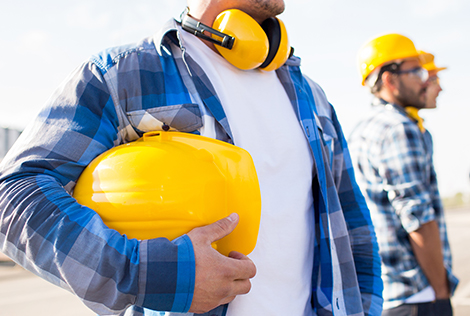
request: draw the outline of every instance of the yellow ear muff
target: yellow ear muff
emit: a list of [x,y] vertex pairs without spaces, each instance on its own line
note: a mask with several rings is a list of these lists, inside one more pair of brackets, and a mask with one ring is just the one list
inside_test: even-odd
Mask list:
[[[218,15],[213,24],[213,28],[221,32],[236,37],[232,49],[228,49],[215,44],[215,47],[224,58],[232,64],[237,67],[244,70],[253,69],[259,67],[265,60],[269,50],[269,41],[264,31],[258,23],[246,13],[236,9],[233,9],[224,11]],[[217,38],[217,36],[213,35],[212,36]]]
[[[245,70],[258,68],[259,67],[267,71],[275,70],[284,64],[290,53],[290,49],[286,30],[283,22],[276,18],[271,18],[265,21],[261,26],[250,16],[242,11],[235,9],[231,9],[222,12],[218,15],[213,24],[212,28],[220,32],[234,37],[235,39],[232,49],[225,48],[215,44],[216,48],[225,59],[238,68]],[[217,35],[212,34],[212,37],[219,39]]]
[[282,66],[286,61],[289,57],[291,52],[291,48],[289,44],[287,33],[284,23],[278,18],[273,17],[264,21],[261,25],[267,36],[269,41],[269,52],[264,63],[259,67],[266,71],[270,71],[275,70]]

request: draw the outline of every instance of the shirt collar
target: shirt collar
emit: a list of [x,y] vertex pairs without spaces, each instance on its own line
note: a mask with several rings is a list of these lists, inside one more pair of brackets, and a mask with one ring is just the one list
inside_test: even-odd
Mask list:
[[167,21],[163,26],[154,36],[154,40],[157,51],[159,55],[162,55],[162,48],[167,46],[169,41],[175,43],[181,47],[180,39],[179,39],[177,26],[178,22],[172,18]]
[[400,106],[392,103],[390,103],[380,98],[377,98],[377,97],[373,99],[372,104],[374,106],[383,106],[388,109],[397,111],[400,113],[405,116],[408,116],[406,112],[403,107]]
[[400,113],[415,122],[423,134],[426,131],[423,124],[424,120],[418,115],[417,110],[415,112],[413,109],[409,110],[405,109],[402,107],[398,105],[391,103],[388,102],[380,98],[375,98],[372,102],[373,107],[374,106],[383,106],[387,109],[396,111]]

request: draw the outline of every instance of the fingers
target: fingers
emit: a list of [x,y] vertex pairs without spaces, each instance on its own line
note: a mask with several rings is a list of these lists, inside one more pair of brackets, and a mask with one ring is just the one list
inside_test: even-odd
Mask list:
[[248,257],[245,256],[245,255],[239,252],[235,251],[231,251],[229,254],[229,257],[234,259],[241,260]]
[[231,302],[235,299],[236,296],[230,296],[232,297],[228,297],[221,301],[221,305],[223,305],[227,304]]
[[196,274],[195,287],[190,312],[206,312],[220,305],[231,302],[236,296],[248,293],[251,288],[251,284],[250,279],[254,277],[256,273],[256,268],[253,262],[246,256],[239,252],[233,251],[226,257],[215,250],[211,247],[211,243],[220,239],[231,233],[235,228],[238,223],[239,219],[238,215],[234,213],[228,217],[222,219],[210,225],[194,229],[188,233],[193,245],[196,263]]
[[206,236],[208,236],[209,240],[212,242],[219,240],[232,232],[238,224],[239,218],[238,214],[234,213],[230,215],[220,220],[219,220],[212,224],[204,227]]
[[250,292],[251,288],[251,281],[249,280],[237,280],[234,285],[235,289],[234,291],[240,295],[246,294]]
[[232,261],[232,263],[237,271],[237,275],[233,276],[235,280],[240,280],[253,278],[256,274],[256,267],[252,260],[243,254],[235,251],[233,251],[229,254],[229,258],[234,259],[239,261]]
[[193,229],[187,234],[191,239],[194,242],[212,243],[226,236],[232,232],[238,224],[239,218],[238,214],[234,213],[226,217],[221,219],[209,225]]
[[234,300],[236,296],[247,294],[251,289],[251,283],[249,279],[241,280],[233,280],[231,281],[226,279],[222,282],[218,281],[216,276],[213,276],[210,280],[206,280],[207,284],[202,284],[206,282],[197,281],[193,295],[193,300],[189,312],[198,313],[204,313],[215,308],[215,307],[229,303]]

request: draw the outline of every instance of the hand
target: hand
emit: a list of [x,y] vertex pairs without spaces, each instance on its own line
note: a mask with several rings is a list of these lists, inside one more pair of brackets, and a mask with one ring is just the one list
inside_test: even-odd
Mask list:
[[232,251],[228,257],[221,254],[211,246],[212,243],[230,234],[235,229],[239,219],[237,214],[231,214],[230,216],[222,219],[210,225],[193,229],[187,234],[192,241],[195,255],[196,267],[195,288],[192,303],[189,311],[195,313],[205,313],[221,305],[229,303],[238,295],[248,293],[251,288],[251,283],[249,279],[253,278],[256,273],[256,268],[253,262],[246,256],[238,252]]
[[451,296],[449,288],[449,287],[446,283],[446,286],[443,286],[437,289],[434,289],[436,298],[438,300],[445,300],[450,298]]
[[438,225],[436,221],[433,220],[422,225],[414,232],[409,233],[409,238],[412,249],[417,261],[435,292],[436,299],[448,299],[450,296],[449,284],[447,278],[447,273],[444,265],[441,242]]

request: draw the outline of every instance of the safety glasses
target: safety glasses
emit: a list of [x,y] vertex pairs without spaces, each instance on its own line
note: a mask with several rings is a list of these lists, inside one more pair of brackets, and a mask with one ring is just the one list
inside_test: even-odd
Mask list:
[[433,84],[439,84],[440,86],[440,82],[438,77],[437,76],[433,76],[428,78],[428,83]]
[[392,72],[398,75],[405,74],[411,74],[419,78],[423,83],[427,81],[429,76],[428,71],[425,69],[421,67],[418,67],[407,70],[399,70]]

